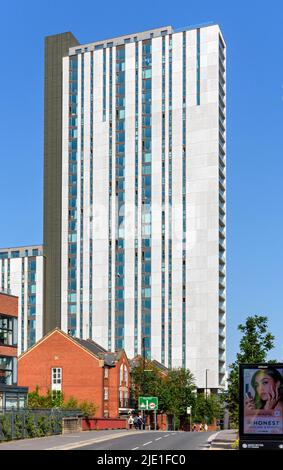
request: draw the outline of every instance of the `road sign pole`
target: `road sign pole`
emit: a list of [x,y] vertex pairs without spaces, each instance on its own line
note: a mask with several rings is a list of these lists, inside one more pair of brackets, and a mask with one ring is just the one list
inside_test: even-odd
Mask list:
[[154,412],[154,416],[155,428],[155,432],[157,429],[157,414],[155,409]]

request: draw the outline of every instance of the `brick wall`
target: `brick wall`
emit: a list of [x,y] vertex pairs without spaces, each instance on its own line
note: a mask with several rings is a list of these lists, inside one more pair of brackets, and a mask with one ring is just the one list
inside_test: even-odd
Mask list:
[[128,360],[125,353],[122,352],[120,357],[116,364],[116,368],[110,368],[109,373],[109,401],[108,405],[109,417],[114,417],[118,416],[117,411],[119,407],[119,398],[120,376],[120,369],[121,365],[126,365],[128,373],[128,388],[123,381],[122,386],[124,391],[128,390],[128,396],[130,396],[130,368]]
[[51,371],[53,367],[62,367],[62,391],[66,400],[72,396],[80,402],[84,400],[94,402],[98,407],[96,416],[103,416],[103,369],[99,360],[80,347],[64,334],[56,330],[44,338],[34,347],[20,357],[18,363],[18,385],[23,386],[28,386],[30,391],[35,390],[37,385],[40,388],[39,393],[46,394],[51,387]]
[[12,296],[2,293],[0,293],[0,313],[3,314],[15,317],[19,316],[18,315],[18,297]]

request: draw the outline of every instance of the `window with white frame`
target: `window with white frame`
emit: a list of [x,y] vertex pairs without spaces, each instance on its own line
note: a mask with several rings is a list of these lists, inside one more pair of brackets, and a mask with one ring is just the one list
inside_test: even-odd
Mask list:
[[104,387],[104,400],[108,400],[109,396],[109,394],[108,387]]
[[52,368],[52,391],[61,391],[62,387],[62,368]]
[[104,369],[104,378],[108,378],[109,376],[109,367],[105,366]]
[[124,365],[124,377],[125,385],[128,386],[128,370],[126,365]]

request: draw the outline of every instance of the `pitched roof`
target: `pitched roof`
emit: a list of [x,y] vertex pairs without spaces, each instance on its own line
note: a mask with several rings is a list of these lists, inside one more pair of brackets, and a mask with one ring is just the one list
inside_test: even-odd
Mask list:
[[119,351],[118,351],[114,353],[108,351],[101,346],[97,344],[97,343],[90,339],[84,340],[76,337],[72,337],[73,340],[83,347],[88,350],[92,353],[97,357],[104,360],[104,363],[109,366],[113,366],[115,365],[115,361],[118,359]]
[[57,327],[48,333],[36,343],[27,350],[20,355],[19,359],[29,353],[32,349],[36,348],[39,344],[43,342],[50,336],[57,332],[67,338],[71,341],[75,343],[80,347],[84,349],[97,358],[103,360],[105,365],[110,367],[114,367],[116,362],[120,357],[124,350],[119,350],[114,352],[110,352],[105,349],[94,341],[90,339],[84,340],[67,334],[61,330]]
[[[169,369],[164,365],[158,361],[154,359],[148,362],[152,363],[157,369],[159,369],[161,373],[166,374],[168,373]],[[143,359],[141,355],[137,355],[137,356],[130,360],[130,364],[132,368],[139,366],[141,362]]]

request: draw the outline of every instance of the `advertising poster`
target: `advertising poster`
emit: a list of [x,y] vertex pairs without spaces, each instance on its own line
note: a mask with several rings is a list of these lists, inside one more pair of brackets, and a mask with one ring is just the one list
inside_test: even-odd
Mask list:
[[242,430],[244,435],[262,435],[278,437],[283,434],[283,368],[282,364],[276,365],[254,366],[243,366],[242,385],[243,389],[239,399],[243,400],[242,404],[243,416],[243,428]]

